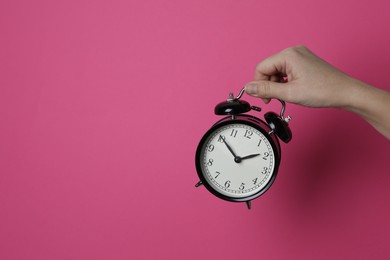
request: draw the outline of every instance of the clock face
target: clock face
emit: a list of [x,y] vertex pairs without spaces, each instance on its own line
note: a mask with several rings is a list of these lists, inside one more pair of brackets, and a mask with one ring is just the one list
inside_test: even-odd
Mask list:
[[220,127],[214,128],[206,135],[203,144],[198,152],[198,162],[203,178],[212,189],[226,199],[230,200],[243,201],[252,197],[260,195],[272,184],[276,174],[278,160],[272,145],[264,133],[251,125],[240,122],[235,122],[221,125]]

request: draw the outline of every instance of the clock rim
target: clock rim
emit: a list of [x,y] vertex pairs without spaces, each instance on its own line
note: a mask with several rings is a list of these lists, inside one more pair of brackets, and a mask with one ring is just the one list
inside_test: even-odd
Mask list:
[[[262,195],[271,187],[275,180],[277,175],[281,159],[281,152],[279,140],[273,135],[267,134],[273,130],[262,120],[256,117],[249,115],[236,115],[233,119],[231,115],[223,118],[214,124],[203,136],[198,145],[196,152],[195,161],[197,173],[200,180],[209,192],[221,199],[233,202],[245,202],[250,201]],[[238,123],[247,125],[257,129],[266,137],[274,151],[275,162],[274,163],[274,170],[268,183],[260,190],[254,194],[244,197],[232,197],[221,193],[210,185],[207,180],[203,173],[200,160],[201,158],[202,148],[204,144],[210,135],[218,129],[227,125],[232,124],[236,124]]]

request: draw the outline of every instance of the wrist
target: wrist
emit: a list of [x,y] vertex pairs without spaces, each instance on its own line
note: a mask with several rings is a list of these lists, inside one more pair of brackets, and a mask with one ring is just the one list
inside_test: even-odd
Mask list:
[[363,82],[356,80],[355,79],[352,87],[351,85],[351,93],[348,105],[343,108],[356,114],[364,119],[372,125],[372,126],[389,139],[390,139],[390,121],[388,115],[389,110],[390,106],[390,92],[385,91],[371,86]]
[[377,99],[380,94],[377,89],[361,81],[351,78],[350,82],[348,85],[348,93],[345,94],[346,100],[345,104],[342,108],[349,111],[362,115],[368,113],[372,108],[373,103],[375,103]]

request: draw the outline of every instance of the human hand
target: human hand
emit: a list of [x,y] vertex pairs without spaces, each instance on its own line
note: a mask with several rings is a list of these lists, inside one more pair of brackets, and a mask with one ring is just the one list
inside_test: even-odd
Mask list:
[[259,63],[256,67],[254,81],[247,84],[245,90],[247,94],[262,98],[267,104],[272,97],[289,102],[311,107],[345,107],[349,106],[350,96],[356,84],[356,80],[343,73],[314,54],[304,46],[298,46],[286,49],[279,53],[270,57]]
[[328,107],[341,108],[355,113],[363,118],[381,133],[390,140],[390,117],[387,115],[390,110],[390,92],[385,91],[374,87],[347,75],[320,58],[303,46],[288,48],[279,53],[272,56],[259,63],[256,67],[255,76],[255,81],[248,83],[245,87],[245,92],[250,95],[261,98],[267,103],[273,98],[310,107]]

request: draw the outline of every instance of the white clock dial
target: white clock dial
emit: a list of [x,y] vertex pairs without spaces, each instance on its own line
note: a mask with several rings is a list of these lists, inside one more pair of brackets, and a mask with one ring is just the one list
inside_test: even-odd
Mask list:
[[275,166],[275,154],[269,141],[260,131],[253,127],[246,124],[238,123],[232,123],[221,127],[212,132],[204,143],[200,156],[202,171],[206,180],[211,187],[223,195],[236,198],[244,198],[255,194],[262,190],[271,181]]

